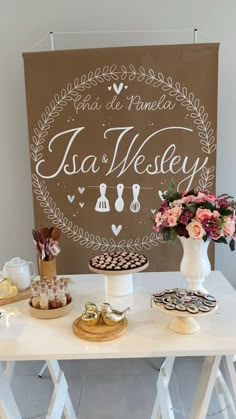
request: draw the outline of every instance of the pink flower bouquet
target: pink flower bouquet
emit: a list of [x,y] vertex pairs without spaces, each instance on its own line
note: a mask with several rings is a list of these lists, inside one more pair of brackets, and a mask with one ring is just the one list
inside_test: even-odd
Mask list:
[[167,191],[163,195],[163,201],[157,213],[153,218],[154,228],[160,238],[164,240],[175,240],[177,236],[207,241],[212,240],[218,243],[229,243],[231,250],[235,250],[236,228],[236,220],[235,213],[236,203],[231,195],[223,194],[218,196],[207,191],[197,191],[193,189],[189,191],[181,192],[174,192],[174,182],[173,181]]

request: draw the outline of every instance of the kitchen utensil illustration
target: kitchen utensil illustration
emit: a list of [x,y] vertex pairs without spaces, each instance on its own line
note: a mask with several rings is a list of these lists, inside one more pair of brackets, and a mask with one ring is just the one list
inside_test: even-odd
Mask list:
[[133,200],[130,205],[130,211],[134,213],[135,213],[139,212],[140,208],[140,203],[138,199],[138,197],[140,190],[140,185],[138,184],[133,184],[132,187],[133,196]]
[[100,196],[97,200],[95,208],[95,211],[102,212],[109,212],[110,210],[110,205],[108,200],[105,195],[106,193],[106,185],[105,183],[101,183],[99,187],[100,191]]
[[161,200],[162,201],[164,201],[165,197],[164,199],[164,195],[167,191],[167,190],[163,192],[160,190],[159,189],[158,193]]
[[115,208],[117,212],[122,212],[124,208],[124,201],[122,197],[123,192],[124,188],[124,185],[120,183],[120,184],[117,185],[117,193],[118,197],[115,202]]

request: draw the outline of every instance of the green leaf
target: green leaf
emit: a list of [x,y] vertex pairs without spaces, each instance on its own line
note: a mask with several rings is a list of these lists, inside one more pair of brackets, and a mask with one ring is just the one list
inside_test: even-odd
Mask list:
[[189,191],[188,192],[186,195],[187,196],[191,195],[195,195],[195,191],[196,190],[192,189]]
[[174,241],[177,237],[177,233],[175,229],[171,229],[170,232],[170,240]]
[[171,196],[171,201],[173,201],[177,200],[181,198],[181,196],[179,192],[174,192]]
[[191,211],[195,216],[197,209],[198,205],[195,203],[191,203],[187,205],[188,210]]
[[232,252],[233,251],[235,250],[235,240],[233,239],[231,239],[229,243],[229,246]]
[[204,202],[203,205],[204,208],[208,209],[213,212],[215,209],[215,205],[214,205],[209,202]]
[[222,216],[226,216],[234,214],[233,213],[233,211],[223,207],[222,209],[221,207],[220,213]]
[[172,194],[174,190],[175,184],[174,179],[172,178],[168,188],[164,196],[167,197],[171,197]]
[[203,236],[203,241],[206,242],[207,240],[207,235]]
[[222,237],[218,238],[220,239],[214,240],[216,243],[222,243],[227,244],[227,242],[226,238]]

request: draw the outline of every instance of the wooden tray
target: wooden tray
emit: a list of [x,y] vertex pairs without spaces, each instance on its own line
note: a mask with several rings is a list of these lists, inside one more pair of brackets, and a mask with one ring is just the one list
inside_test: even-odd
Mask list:
[[71,302],[65,306],[60,308],[54,309],[49,310],[37,309],[33,307],[29,304],[29,311],[32,316],[36,318],[43,319],[53,319],[61,317],[67,314],[71,311],[72,307],[72,302]]
[[11,298],[0,299],[0,306],[1,306],[17,302],[22,300],[29,299],[31,295],[31,289],[29,288],[25,289],[27,290],[21,291],[15,296]]
[[73,322],[73,333],[81,339],[92,342],[103,342],[113,340],[118,338],[122,336],[127,330],[128,326],[128,322],[126,318],[122,320],[113,326],[108,326],[103,323],[102,320],[95,326],[89,326],[81,320],[81,316]]

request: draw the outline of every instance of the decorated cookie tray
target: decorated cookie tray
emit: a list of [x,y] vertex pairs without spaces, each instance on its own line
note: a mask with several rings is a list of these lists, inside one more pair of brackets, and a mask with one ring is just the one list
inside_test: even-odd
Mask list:
[[144,255],[132,252],[121,252],[117,251],[117,252],[106,253],[99,255],[95,256],[90,260],[89,265],[92,270],[96,272],[113,272],[117,274],[128,271],[133,272],[136,270],[141,270],[145,269],[148,265],[148,260]]
[[173,311],[179,314],[182,313],[199,314],[208,313],[215,310],[217,306],[217,302],[214,296],[209,294],[205,294],[200,291],[195,291],[179,288],[175,288],[173,289],[166,289],[157,293],[153,294],[151,300],[152,306],[156,306],[163,309],[167,311]]

